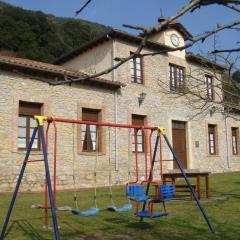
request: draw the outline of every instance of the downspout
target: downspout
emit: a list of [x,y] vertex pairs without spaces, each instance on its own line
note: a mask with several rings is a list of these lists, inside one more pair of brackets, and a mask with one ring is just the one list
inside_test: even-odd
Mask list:
[[[115,170],[118,171],[118,134],[117,129],[119,128],[115,128]],[[115,106],[115,123],[117,123],[117,119],[118,119],[117,113],[118,105],[117,106],[118,100],[118,94],[116,90],[114,94]]]
[[[115,130],[115,171],[118,171],[119,167],[118,160],[118,132],[116,127]],[[117,113],[118,109],[118,94],[117,89],[114,93],[114,120],[116,124],[118,121],[118,117]],[[115,39],[111,38],[108,34],[108,38],[112,40],[113,44],[112,53],[112,66],[116,65],[115,64],[114,60],[115,58],[116,49],[115,48]],[[112,81],[116,81],[116,69],[114,69],[112,73]]]

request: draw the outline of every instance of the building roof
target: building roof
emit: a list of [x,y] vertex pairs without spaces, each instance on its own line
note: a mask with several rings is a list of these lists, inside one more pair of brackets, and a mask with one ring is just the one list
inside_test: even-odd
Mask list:
[[[154,33],[165,31],[166,29],[170,29],[172,28],[178,30],[183,36],[184,40],[189,40],[193,38],[192,34],[179,22],[179,21],[175,20],[171,22],[166,26],[164,27],[159,31],[155,30],[153,30],[152,34],[156,34]],[[165,21],[165,19],[164,18],[159,20],[159,21],[161,25],[161,21]],[[144,34],[140,34],[140,36],[144,37]]]
[[[15,70],[24,70],[24,72],[36,75],[40,75],[42,74],[54,77],[59,77],[60,79],[64,79],[64,77],[79,78],[84,78],[89,77],[89,75],[83,71],[79,71],[61,66],[31,60],[27,59],[12,57],[0,55],[0,68]],[[90,78],[90,79],[83,81],[80,82],[83,84],[87,84],[96,85],[109,88],[114,89],[120,88],[122,85],[122,83],[114,81],[107,80],[103,78]],[[53,81],[49,78],[47,78],[47,82],[51,83]]]
[[[102,43],[106,41],[108,41],[112,38],[116,38],[127,41],[128,42],[136,44],[140,44],[143,39],[142,37],[133,35],[126,32],[114,29],[111,29],[111,30],[94,40],[89,42],[81,47],[77,49],[76,49],[69,53],[64,55],[57,59],[52,63],[57,64],[61,64],[86,51],[92,48],[97,46]],[[166,49],[171,49],[171,47],[165,45],[154,41],[147,41],[146,44],[146,48],[148,48],[156,51]]]
[[194,54],[191,52],[186,52],[186,60],[193,62],[194,62],[203,66],[213,68],[217,70],[223,71],[227,68],[222,65],[212,61],[207,58],[202,56],[198,54]]
[[[106,41],[108,41],[112,38],[116,38],[124,40],[128,42],[136,44],[140,44],[143,38],[140,36],[136,36],[119,30],[113,29],[110,30],[110,31],[104,34],[98,38],[69,53],[64,55],[57,59],[52,63],[57,64],[62,64],[76,56],[77,56],[86,51],[87,51],[92,48],[96,47],[100,44]],[[188,61],[192,61],[201,65],[208,64],[209,68],[214,66],[220,70],[224,70],[225,68],[223,66],[213,62],[206,58],[205,57],[188,52],[186,55],[186,58]],[[146,43],[146,47],[151,49],[155,51],[165,50],[172,49],[172,48],[163,44],[153,41],[147,41]],[[183,25],[176,21],[175,20],[172,24],[176,27],[181,28],[183,32],[184,30],[188,31],[183,27]],[[188,32],[185,33],[190,37],[192,37],[192,35]]]

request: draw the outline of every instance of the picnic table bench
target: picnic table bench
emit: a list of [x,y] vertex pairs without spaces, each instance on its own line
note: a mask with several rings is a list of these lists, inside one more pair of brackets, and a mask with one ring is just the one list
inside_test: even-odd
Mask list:
[[[202,195],[202,189],[201,182],[201,178],[205,178],[205,188],[206,198],[209,198],[210,194],[209,181],[209,175],[212,173],[208,171],[203,171],[196,169],[189,169],[184,171],[186,172],[188,178],[196,178],[196,189],[198,197],[198,199],[201,199]],[[163,180],[166,181],[169,179],[171,179],[174,184],[178,187],[181,188],[180,185],[176,184],[176,180],[178,178],[183,178],[181,171],[179,170],[173,169],[175,170],[170,170],[166,173],[163,173]],[[184,187],[184,186],[187,187],[186,183],[185,185],[181,185]]]

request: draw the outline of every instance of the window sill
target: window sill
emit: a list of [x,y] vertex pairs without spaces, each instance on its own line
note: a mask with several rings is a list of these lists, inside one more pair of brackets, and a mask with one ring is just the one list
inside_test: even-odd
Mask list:
[[[144,152],[137,152],[138,154],[142,154],[141,155],[146,153]],[[132,155],[133,154],[137,153],[134,151],[132,151]]]
[[[42,156],[43,152],[44,151],[36,149],[32,149],[31,151],[31,155],[40,155],[41,154]],[[22,153],[26,154],[27,153],[27,149],[17,149],[16,153],[20,154],[24,154]]]
[[235,157],[232,157],[229,162],[231,163],[235,163],[239,164],[240,160],[240,155],[236,156],[235,154]]
[[183,95],[187,93],[183,90],[171,89],[170,88],[170,93],[174,94],[178,94]]
[[143,81],[142,83],[131,81],[132,84],[144,85]]
[[213,155],[207,154],[207,157],[221,157],[221,155],[217,154]]
[[82,152],[78,153],[78,155],[91,156],[103,156],[107,154],[103,152],[95,153],[97,152],[95,152]]

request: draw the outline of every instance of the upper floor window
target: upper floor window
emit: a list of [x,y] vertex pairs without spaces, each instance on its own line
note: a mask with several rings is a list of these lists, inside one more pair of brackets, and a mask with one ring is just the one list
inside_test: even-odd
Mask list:
[[[137,147],[137,151],[140,152],[144,152],[144,137],[142,129],[133,129],[132,134],[132,151],[135,152],[136,148]],[[132,115],[132,125],[136,125],[143,126],[145,122],[146,117],[141,115]],[[137,146],[136,147],[135,145],[136,141],[137,142]]]
[[208,126],[208,133],[209,149],[209,154],[211,155],[215,155],[217,154],[216,141],[216,127],[217,129],[216,125],[210,124]]
[[134,57],[134,58],[130,60],[131,74],[131,81],[135,83],[143,84],[143,77],[142,62],[142,58],[136,57]]
[[231,127],[233,128],[231,128],[232,132],[232,151],[233,155],[238,155],[238,128]]
[[176,91],[183,92],[185,83],[184,82],[184,68],[180,66],[172,64],[169,64],[169,70],[170,86],[170,90],[172,91]]
[[[33,131],[36,125],[36,121],[33,119],[34,115],[41,115],[41,112],[42,104],[29,102],[20,101],[19,104],[18,128],[18,148],[23,150],[27,148],[30,142]],[[40,136],[39,132],[38,132],[32,146],[33,149],[40,150]]]
[[205,75],[206,90],[207,98],[213,100],[214,96],[213,87],[213,78],[211,76],[207,75]]
[[[96,125],[82,124],[82,152],[95,152],[100,150],[98,148],[99,147],[101,143],[99,134],[99,130],[97,126]],[[98,122],[99,120],[99,115],[100,111],[99,110],[83,108],[82,111],[82,119],[83,121]],[[98,147],[97,148],[97,143],[98,145]]]

